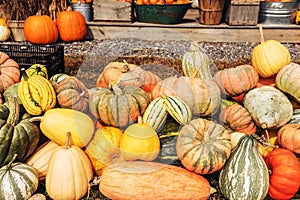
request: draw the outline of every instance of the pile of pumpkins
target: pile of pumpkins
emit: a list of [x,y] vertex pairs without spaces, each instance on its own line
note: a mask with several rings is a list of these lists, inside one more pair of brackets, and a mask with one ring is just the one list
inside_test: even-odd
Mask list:
[[300,95],[300,65],[292,62],[290,52],[280,42],[273,40],[263,41],[252,50],[252,63],[224,69],[212,74],[210,70],[212,63],[208,56],[200,49],[197,42],[192,42],[189,50],[182,57],[183,76],[173,76],[163,79],[159,75],[127,62],[110,62],[99,75],[94,88],[87,88],[83,82],[74,76],[62,73],[48,77],[47,70],[43,65],[35,64],[26,69],[20,69],[16,62],[4,53],[0,53],[0,91],[3,101],[0,107],[0,166],[0,199],[29,199],[35,195],[40,181],[44,181],[47,194],[53,199],[80,199],[87,195],[92,185],[99,184],[99,191],[109,199],[208,199],[215,191],[206,176],[218,173],[219,190],[226,199],[263,199],[268,196],[273,199],[290,199],[297,194],[300,183],[300,165],[298,159],[300,139],[299,107]]
[[[24,20],[24,36],[26,40],[32,44],[40,44],[42,45],[53,44],[59,41],[66,42],[82,41],[86,38],[87,30],[86,22],[84,16],[78,11],[72,10],[71,5],[67,9],[58,13],[55,19],[53,19],[48,15],[36,15],[30,16]],[[10,38],[11,31],[7,22],[6,18],[0,18],[0,41],[6,41]]]

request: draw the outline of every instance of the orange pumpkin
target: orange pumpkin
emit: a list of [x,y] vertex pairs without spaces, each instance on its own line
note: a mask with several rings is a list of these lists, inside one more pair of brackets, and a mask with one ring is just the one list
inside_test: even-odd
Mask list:
[[227,68],[219,71],[214,75],[213,79],[214,81],[218,86],[222,94],[224,94],[230,97],[234,96],[238,96],[246,92],[255,87],[259,79],[259,76],[255,69],[250,65],[240,65],[233,68]]
[[182,76],[180,77],[172,76],[162,80],[157,83],[153,89],[152,94],[152,99],[162,96],[176,96],[182,99],[190,108],[194,116],[210,116],[216,113],[220,105],[220,91],[216,84],[212,81],[203,80],[199,78],[197,78]]
[[86,22],[84,16],[78,11],[73,11],[69,6],[68,10],[60,12],[57,16],[56,23],[58,28],[60,39],[65,42],[69,42],[80,41],[86,38],[87,29]]
[[149,71],[145,70],[138,66],[133,64],[129,64],[125,62],[111,62],[105,67],[103,71],[99,76],[97,80],[96,86],[99,87],[105,87],[110,86],[108,85],[115,82],[117,83],[122,87],[130,85],[140,87],[146,91],[147,92],[151,92],[156,84],[158,82],[162,79],[161,78],[153,73]]
[[283,148],[275,148],[272,152],[268,153],[265,159],[266,165],[267,163],[268,168],[271,172],[269,181],[270,183],[268,193],[271,198],[276,199],[291,199],[297,192],[299,188],[300,184],[300,165],[298,160],[295,154],[288,150]]
[[55,43],[58,39],[58,32],[57,27],[54,21],[47,15],[44,15],[40,16],[30,16],[25,20],[24,25],[24,35],[27,41],[34,44],[50,44]]
[[285,124],[279,129],[278,134],[278,142],[281,146],[294,152],[298,154],[300,154],[300,124]]
[[236,131],[248,134],[252,134],[256,132],[256,126],[250,114],[244,107],[239,104],[233,104],[231,105],[226,107],[221,111],[219,116],[220,122],[223,122],[225,126],[227,126],[234,131]]
[[20,71],[18,63],[16,62],[12,59],[5,53],[4,52],[0,52],[0,94],[1,94],[12,85],[15,83],[18,83],[20,79]]

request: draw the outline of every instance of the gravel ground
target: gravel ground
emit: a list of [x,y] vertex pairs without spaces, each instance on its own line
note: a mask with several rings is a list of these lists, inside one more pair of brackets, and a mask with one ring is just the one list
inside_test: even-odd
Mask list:
[[[184,53],[188,51],[189,47],[189,40],[161,40],[157,41],[153,40],[145,40],[129,38],[106,38],[108,39],[68,43],[62,43],[65,47],[65,55],[71,58],[67,64],[66,68],[76,68],[73,73],[86,84],[87,87],[93,87],[98,76],[106,65],[110,62],[117,60],[125,60],[129,63],[132,63],[140,65],[146,69],[156,72],[162,79],[172,75],[182,74],[181,67],[181,59]],[[249,43],[241,42],[199,42],[199,45],[207,54],[215,65],[211,69],[213,74],[218,70],[230,67],[234,67],[240,64],[251,64],[251,53],[253,49],[258,43],[253,42]],[[300,45],[292,43],[283,43],[290,51],[293,62],[300,63]],[[76,67],[74,63],[79,64],[81,65]],[[78,61],[78,57],[82,58]]]

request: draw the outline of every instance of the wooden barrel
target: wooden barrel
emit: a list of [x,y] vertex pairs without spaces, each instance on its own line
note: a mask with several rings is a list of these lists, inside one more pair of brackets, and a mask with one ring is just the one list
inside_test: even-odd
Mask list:
[[216,25],[221,23],[223,13],[225,2],[225,0],[199,0],[199,21],[201,24]]

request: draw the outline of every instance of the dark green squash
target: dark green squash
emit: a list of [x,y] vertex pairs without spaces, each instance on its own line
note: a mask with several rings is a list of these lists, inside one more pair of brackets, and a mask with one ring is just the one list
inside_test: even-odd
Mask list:
[[9,97],[7,102],[1,105],[0,106],[0,166],[2,166],[9,163],[12,158],[13,158],[14,154],[18,155],[15,161],[24,161],[28,156],[32,154],[37,147],[39,141],[40,135],[40,129],[35,123],[29,122],[29,117],[28,113],[24,112],[24,108],[19,104],[16,97]]
[[241,199],[245,200],[262,199],[266,197],[268,191],[269,183],[269,176],[267,167],[262,157],[259,153],[257,149],[257,142],[255,138],[251,135],[244,135],[240,140],[236,147],[233,150],[229,158],[220,172],[219,179],[219,185],[221,192],[225,197],[227,199]]
[[179,132],[181,125],[169,116],[165,124],[161,130],[158,133],[161,148],[158,156],[155,161],[161,163],[165,164],[169,164],[178,166],[182,166],[181,162],[178,158],[176,151],[176,143]]

